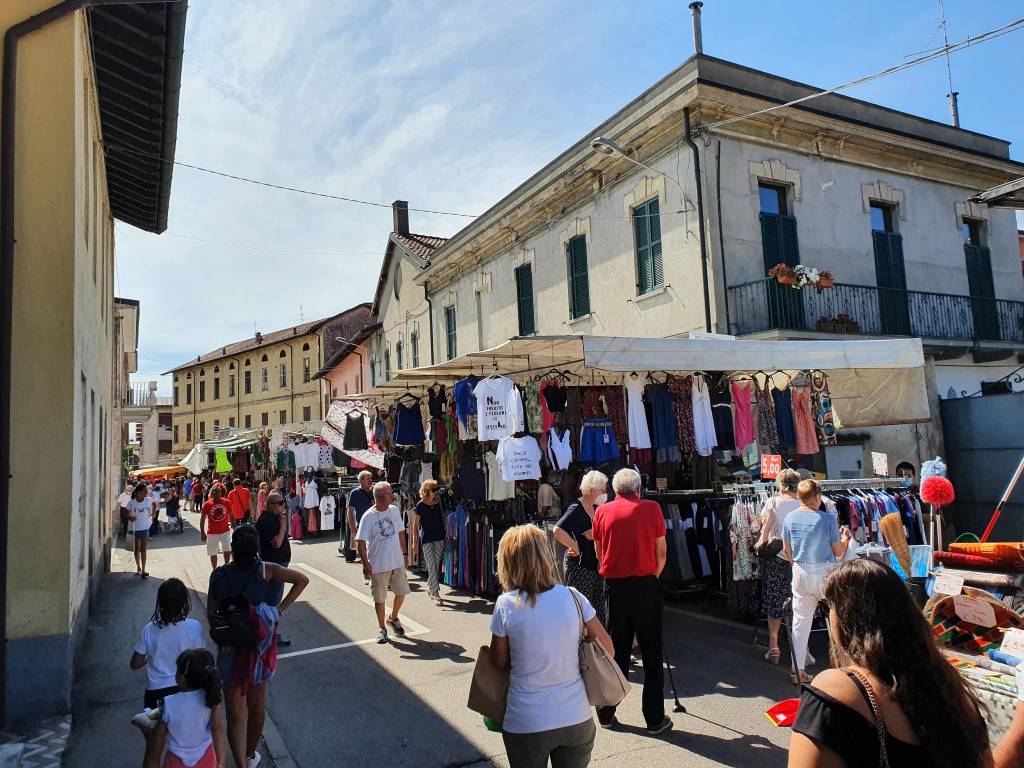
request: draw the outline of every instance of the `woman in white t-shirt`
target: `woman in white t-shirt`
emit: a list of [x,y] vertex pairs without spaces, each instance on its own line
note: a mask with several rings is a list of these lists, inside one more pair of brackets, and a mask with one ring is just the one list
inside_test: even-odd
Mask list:
[[781,654],[779,643],[779,633],[781,622],[785,617],[784,605],[791,595],[792,568],[781,548],[782,528],[786,516],[801,505],[796,493],[801,477],[794,469],[784,469],[776,477],[777,494],[766,502],[760,513],[761,531],[756,546],[759,552],[773,541],[778,542],[773,547],[779,548],[777,554],[761,558],[760,562],[764,611],[767,617],[769,636],[769,647],[764,656],[765,660],[776,665],[780,664]]
[[549,757],[558,768],[582,768],[589,764],[596,731],[579,665],[580,624],[576,601],[580,604],[587,630],[613,655],[613,644],[588,600],[575,590],[558,584],[555,562],[545,534],[533,525],[520,525],[507,530],[498,547],[498,575],[505,592],[497,599],[491,623],[491,658],[498,668],[510,667],[510,683],[502,735],[511,768],[546,765]]
[[214,768],[226,765],[227,752],[222,710],[223,695],[220,677],[214,660],[209,651],[200,648],[185,651],[176,658],[176,676],[179,692],[168,696],[161,701],[159,708],[136,715],[132,721],[146,736],[146,753],[144,765],[148,768]]
[[155,708],[161,699],[178,691],[176,680],[176,662],[181,653],[187,650],[205,647],[202,626],[195,620],[188,618],[191,608],[190,597],[184,583],[176,578],[169,578],[161,584],[158,590],[156,606],[150,622],[143,629],[130,661],[130,667],[134,670],[146,667],[147,683],[143,705],[148,709]]
[[135,487],[131,500],[128,505],[128,517],[131,524],[134,537],[134,553],[137,570],[137,574],[142,578],[147,578],[149,574],[145,571],[146,563],[148,542],[152,523],[152,504],[145,484],[140,484]]

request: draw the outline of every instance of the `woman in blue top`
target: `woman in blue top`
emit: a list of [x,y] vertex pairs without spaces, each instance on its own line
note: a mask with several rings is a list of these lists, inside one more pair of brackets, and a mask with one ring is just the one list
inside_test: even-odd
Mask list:
[[791,679],[805,683],[811,680],[804,670],[812,621],[818,602],[824,599],[822,585],[830,566],[845,555],[851,538],[851,531],[845,526],[839,528],[836,513],[821,509],[822,495],[821,487],[816,481],[810,479],[800,482],[796,490],[801,505],[786,516],[782,534],[785,555],[792,565],[793,623],[793,651],[800,668],[792,670]]

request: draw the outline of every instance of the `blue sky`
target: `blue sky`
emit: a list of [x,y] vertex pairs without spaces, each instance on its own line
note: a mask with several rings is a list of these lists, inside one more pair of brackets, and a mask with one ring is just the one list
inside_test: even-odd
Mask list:
[[[396,2],[309,0],[246,0],[244,11],[228,0],[192,0],[189,12],[176,159],[257,179],[387,203],[404,198],[414,207],[479,213],[688,57],[692,48],[687,2],[486,2],[482,0]],[[175,171],[168,232],[156,237],[119,224],[116,291],[141,303],[140,381],[227,342],[331,314],[371,298],[391,223],[390,211],[261,188],[179,167]],[[831,87],[903,61],[906,55],[941,45],[937,2],[761,2],[705,0],[704,52],[817,86]],[[952,55],[962,127],[1010,140],[1012,157],[1024,161],[1024,30]],[[948,121],[944,62],[940,60],[852,89],[849,95],[933,119]],[[951,42],[989,30],[1024,14],[1024,2],[946,0]],[[450,236],[467,220],[411,213],[413,232]],[[261,251],[203,243],[190,237],[269,249]]]

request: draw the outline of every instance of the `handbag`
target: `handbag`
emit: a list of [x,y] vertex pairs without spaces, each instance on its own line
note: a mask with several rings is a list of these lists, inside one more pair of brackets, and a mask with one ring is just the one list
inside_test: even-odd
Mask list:
[[582,605],[574,589],[569,588],[577,609],[580,625],[579,659],[581,676],[585,686],[589,703],[595,706],[617,706],[625,697],[629,691],[630,685],[612,656],[609,656],[603,645],[595,638],[589,635],[583,617]]
[[855,677],[863,687],[862,692],[872,712],[873,720],[879,742],[879,768],[890,768],[887,754],[887,732],[883,721],[880,715],[873,689],[867,677],[857,670],[847,667],[842,670]]
[[772,538],[769,541],[755,545],[755,551],[758,557],[762,559],[769,559],[777,557],[783,548],[783,540],[780,538]]
[[476,660],[467,703],[468,708],[499,723],[503,722],[505,715],[508,691],[510,682],[510,669],[499,669],[492,660],[489,646],[481,646]]

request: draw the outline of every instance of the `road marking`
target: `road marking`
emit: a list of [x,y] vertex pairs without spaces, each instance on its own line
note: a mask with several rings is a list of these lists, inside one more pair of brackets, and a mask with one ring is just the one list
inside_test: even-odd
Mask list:
[[[378,642],[376,638],[357,641],[352,641],[339,644],[325,646],[286,653],[279,653],[277,658],[281,659],[323,652],[357,646],[365,645]],[[418,633],[406,633],[409,634],[420,634]]]

